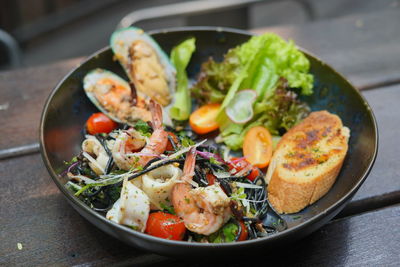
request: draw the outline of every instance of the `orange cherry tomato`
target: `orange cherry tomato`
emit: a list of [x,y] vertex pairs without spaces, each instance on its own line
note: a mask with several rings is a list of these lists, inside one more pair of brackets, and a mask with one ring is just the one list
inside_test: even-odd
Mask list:
[[92,135],[100,133],[109,133],[116,128],[117,128],[118,124],[112,120],[104,114],[100,112],[99,113],[95,113],[90,116],[86,123],[86,125],[88,133]]
[[[179,140],[177,136],[173,133],[171,132],[167,132],[169,136],[171,136],[173,141],[174,141],[175,144],[178,144]],[[171,144],[170,140],[168,140],[166,150],[168,151],[172,151],[174,149],[172,144]]]
[[260,126],[257,126],[250,129],[246,134],[244,139],[243,148],[243,153],[246,158],[246,160],[256,167],[263,168],[267,167],[269,163],[272,156],[272,138],[268,130],[264,127]]
[[151,235],[162,238],[166,239],[175,240],[183,240],[186,230],[183,220],[178,216],[163,212],[158,212],[150,213],[147,222],[145,232]]
[[189,121],[190,125],[195,132],[199,134],[205,134],[213,131],[218,129],[219,126],[216,120],[217,115],[219,111],[221,105],[217,103],[213,104],[208,104],[201,107],[195,111],[190,115]]
[[260,170],[256,167],[252,166],[246,159],[242,159],[234,157],[229,164],[229,170],[236,169],[238,173],[240,171],[247,167],[249,165],[251,165],[251,172],[247,177],[249,180],[254,181],[260,174]]
[[238,241],[244,241],[248,239],[248,232],[247,228],[242,220],[241,222],[240,220],[241,231]]
[[206,178],[207,180],[209,185],[211,185],[215,184],[215,180],[216,178],[213,174],[209,173],[206,174]]

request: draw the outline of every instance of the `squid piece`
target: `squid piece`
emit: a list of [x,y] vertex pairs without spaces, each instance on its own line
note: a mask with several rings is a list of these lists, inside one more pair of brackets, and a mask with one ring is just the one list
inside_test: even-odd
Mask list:
[[111,209],[106,213],[106,218],[119,224],[125,225],[130,227],[135,230],[139,231],[144,232],[149,214],[150,210],[150,202],[148,196],[139,188],[129,181],[125,180],[122,187],[120,199],[116,201]]
[[[85,157],[88,158],[90,168],[98,175],[104,174],[104,171],[107,165],[109,158],[109,157],[106,151],[102,145],[96,138],[96,137],[90,135],[86,135],[86,139],[83,141],[82,146],[82,150],[88,154],[84,154]],[[95,155],[95,158],[89,155],[89,154],[94,155]]]
[[150,172],[146,174],[141,177],[141,183],[142,189],[148,196],[153,207],[157,209],[162,209],[162,205],[170,205],[171,195],[172,189],[175,183],[179,182],[182,172],[179,168],[172,165],[166,165]]

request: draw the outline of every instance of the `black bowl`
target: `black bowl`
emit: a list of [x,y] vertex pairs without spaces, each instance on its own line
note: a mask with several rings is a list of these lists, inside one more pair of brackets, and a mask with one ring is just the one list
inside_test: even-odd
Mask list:
[[[316,230],[336,215],[352,197],[364,181],[371,170],[377,154],[378,136],[376,121],[369,105],[356,89],[344,78],[329,66],[310,54],[306,53],[311,63],[311,70],[315,78],[315,92],[312,96],[304,98],[314,110],[325,109],[340,116],[344,124],[351,129],[351,137],[349,143],[349,150],[338,178],[331,190],[317,202],[298,213],[284,216],[288,224],[288,229],[264,238],[235,243],[217,244],[191,243],[165,240],[135,231],[110,221],[84,204],[63,186],[67,181],[58,175],[65,169],[64,160],[68,160],[78,153],[83,139],[82,128],[86,120],[96,109],[85,96],[82,86],[83,76],[94,68],[104,68],[126,77],[120,65],[114,61],[111,50],[107,47],[97,52],[68,74],[54,89],[46,102],[41,118],[40,133],[41,153],[45,164],[54,181],[69,202],[82,216],[107,233],[131,245],[160,254],[179,257],[190,257],[196,255],[221,256],[237,252],[242,253],[259,248],[273,247],[296,240]],[[189,37],[196,37],[196,51],[188,68],[189,75],[193,77],[199,72],[200,64],[212,56],[219,60],[227,50],[249,39],[251,33],[237,30],[206,27],[191,27],[151,32],[154,38],[167,53],[178,43]]]

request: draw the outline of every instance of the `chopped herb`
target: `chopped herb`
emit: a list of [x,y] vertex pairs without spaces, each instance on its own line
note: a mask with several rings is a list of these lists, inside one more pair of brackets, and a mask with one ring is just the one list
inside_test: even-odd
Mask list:
[[194,143],[190,138],[185,136],[185,138],[184,136],[181,140],[181,143],[183,147],[189,147],[195,145],[195,141]]
[[286,156],[290,157],[294,157],[295,153],[294,152],[290,152],[286,154],[288,155]]
[[112,202],[114,202],[118,200],[120,196],[122,187],[113,186],[108,189],[108,195],[110,198]]
[[128,225],[128,227],[136,231],[140,230],[139,229],[139,227],[134,225]]
[[238,226],[234,223],[226,223],[221,229],[215,233],[210,235],[209,237],[209,241],[213,243],[226,243],[235,241],[235,238],[238,231]]
[[151,128],[147,123],[142,120],[138,120],[135,125],[134,127],[135,129],[136,130],[143,135],[149,137],[151,136]]
[[138,171],[142,171],[143,170],[143,166],[137,166],[136,169]]
[[169,206],[163,203],[160,203],[160,206],[163,210],[164,211],[169,213],[175,215],[174,207],[173,206]]
[[210,163],[214,164],[219,165],[220,163],[218,160],[213,157],[210,157],[209,159]]
[[243,187],[237,187],[231,195],[231,197],[233,200],[237,200],[240,201],[241,199],[245,199],[247,196]]
[[319,152],[319,148],[312,148],[312,151],[316,153]]
[[125,170],[112,170],[114,171],[110,172],[111,175],[115,175],[127,173],[126,172]]
[[72,161],[67,162],[69,161],[64,161],[65,166],[66,165],[70,165],[78,161],[77,156],[74,157],[70,160]]

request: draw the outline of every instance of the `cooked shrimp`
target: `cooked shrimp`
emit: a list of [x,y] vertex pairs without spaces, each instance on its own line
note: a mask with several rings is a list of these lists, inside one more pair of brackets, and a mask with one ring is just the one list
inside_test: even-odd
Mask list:
[[230,199],[222,190],[219,185],[213,185],[205,187],[200,187],[193,189],[190,183],[194,175],[195,160],[196,154],[196,150],[193,148],[188,152],[183,171],[182,182],[174,185],[171,200],[175,210],[176,214],[182,218],[187,229],[198,234],[209,235],[220,229],[230,218],[231,212],[229,205],[230,203]]
[[112,149],[112,154],[114,161],[119,168],[125,170],[130,170],[138,162],[138,158],[133,154],[141,149],[145,146],[146,142],[145,138],[138,132],[135,129],[131,128],[125,131],[121,131],[116,138],[115,142]]
[[152,120],[153,132],[148,142],[145,147],[141,150],[140,154],[142,154],[138,163],[140,167],[141,166],[145,166],[149,161],[157,156],[161,155],[166,149],[167,144],[168,140],[168,133],[164,129],[162,123],[163,118],[162,115],[162,110],[161,106],[156,102],[150,99],[150,109],[152,116]]
[[168,134],[164,129],[162,123],[162,109],[159,104],[151,100],[150,103],[150,109],[152,116],[153,133],[147,141],[139,132],[132,128],[126,131],[121,131],[117,138],[112,150],[114,160],[118,167],[124,170],[129,170],[133,167],[140,166],[144,166],[152,159],[162,154],[166,149],[168,138]]

